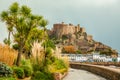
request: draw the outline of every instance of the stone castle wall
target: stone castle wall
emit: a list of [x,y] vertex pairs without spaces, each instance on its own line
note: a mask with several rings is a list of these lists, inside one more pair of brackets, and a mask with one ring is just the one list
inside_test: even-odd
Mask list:
[[94,38],[93,37],[92,35],[87,35],[87,40],[90,41]]
[[80,25],[75,26],[72,24],[65,24],[62,22],[63,23],[54,24],[53,26],[53,30],[52,30],[55,35],[61,37],[62,35],[73,34],[76,32],[81,31],[81,29],[84,33],[85,29],[84,28],[80,28]]
[[[79,24],[76,26],[70,23],[71,24],[65,24],[63,21],[62,23],[58,23],[53,25],[53,29],[50,31],[52,31],[52,35],[53,33],[59,40],[62,36],[63,35],[73,34],[78,32],[82,33],[86,33],[86,32],[85,28],[80,26]],[[90,41],[93,39],[92,35],[87,35],[86,38],[89,42]],[[78,39],[84,39],[85,37],[86,36],[82,36]]]

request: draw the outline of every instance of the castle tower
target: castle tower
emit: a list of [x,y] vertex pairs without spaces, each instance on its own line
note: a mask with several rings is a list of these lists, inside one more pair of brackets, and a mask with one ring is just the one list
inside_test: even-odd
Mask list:
[[75,32],[75,28],[73,24],[69,23],[68,30],[68,34],[71,34],[69,33],[73,34]]
[[78,27],[76,25],[75,27],[75,33],[79,32],[78,31]]
[[64,24],[64,22],[60,23],[58,23],[53,25],[53,34],[55,34],[55,35],[58,39],[62,37],[62,35],[66,34],[67,32],[68,34],[67,26],[68,28],[68,24]]
[[78,31],[80,31],[80,24],[77,25]]
[[75,33],[80,31],[80,24],[76,25],[78,26],[75,26]]
[[81,27],[80,29],[81,33],[86,32],[84,27]]

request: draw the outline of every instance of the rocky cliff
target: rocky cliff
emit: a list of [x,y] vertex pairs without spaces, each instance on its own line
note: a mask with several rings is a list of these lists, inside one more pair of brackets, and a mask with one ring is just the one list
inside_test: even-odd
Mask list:
[[66,24],[64,22],[56,24],[53,25],[53,29],[48,31],[48,33],[50,37],[50,38],[54,40],[55,44],[60,46],[64,49],[62,50],[66,50],[63,48],[66,46],[73,46],[75,49],[77,53],[78,51],[84,54],[94,52],[92,51],[96,52],[100,52],[101,54],[112,55],[114,54],[117,55],[117,51],[113,50],[111,47],[104,44],[100,42],[98,42],[94,40],[92,35],[87,34],[87,31],[86,33],[85,28],[80,26],[79,24],[76,26],[72,24]]

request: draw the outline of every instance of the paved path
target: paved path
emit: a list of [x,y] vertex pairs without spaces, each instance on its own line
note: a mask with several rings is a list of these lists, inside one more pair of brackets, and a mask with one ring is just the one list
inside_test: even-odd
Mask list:
[[91,73],[87,71],[76,69],[70,69],[68,75],[62,80],[107,80],[101,77]]

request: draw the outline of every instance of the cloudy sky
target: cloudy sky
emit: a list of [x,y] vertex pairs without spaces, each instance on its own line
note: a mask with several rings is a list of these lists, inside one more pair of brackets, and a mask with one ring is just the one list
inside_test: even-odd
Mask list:
[[[97,41],[103,42],[103,43],[108,45],[112,47],[112,48],[117,50],[120,51],[120,31],[119,33],[120,27],[120,0],[0,0],[0,14],[3,10],[7,10],[9,6],[10,5],[14,2],[18,2],[21,5],[27,5],[31,8],[33,13],[35,14],[42,15],[49,21],[49,25],[46,27],[52,28],[52,25],[55,23],[59,23],[63,22],[67,23],[71,23],[75,25],[80,24],[81,26],[86,28],[87,33],[93,35],[94,39]],[[0,23],[0,44],[4,38],[7,37],[7,31],[5,28],[5,24],[1,22]]]

